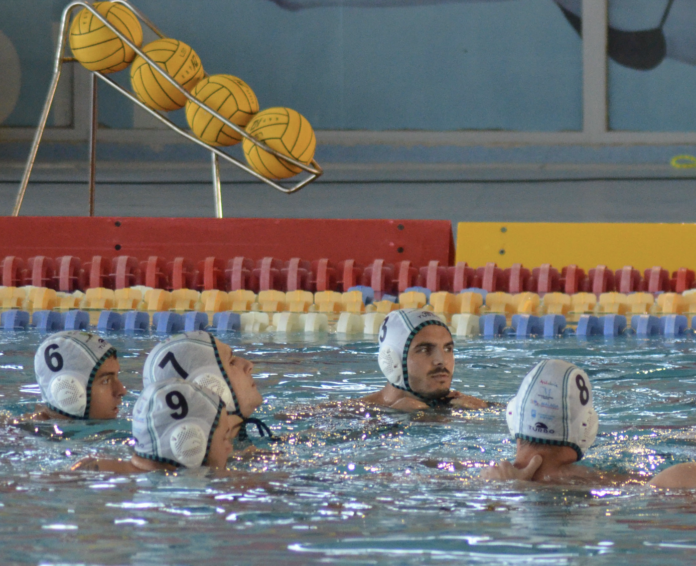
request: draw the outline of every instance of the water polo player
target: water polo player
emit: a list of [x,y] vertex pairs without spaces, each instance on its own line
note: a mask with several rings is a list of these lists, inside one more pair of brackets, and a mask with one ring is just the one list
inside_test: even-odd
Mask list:
[[116,351],[110,343],[96,335],[80,331],[65,331],[51,335],[42,342],[35,355],[34,364],[36,378],[41,390],[45,406],[26,418],[34,420],[65,419],[116,419],[124,395],[126,391],[118,376],[120,368]]
[[224,400],[228,414],[240,416],[246,423],[256,424],[261,434],[270,434],[269,428],[257,419],[250,417],[254,410],[262,404],[262,397],[252,376],[253,363],[241,357],[234,355],[229,345],[223,343],[206,331],[194,331],[173,336],[155,346],[146,359],[143,374],[143,382],[145,387],[153,383],[170,379],[182,379],[209,389]]
[[510,434],[516,439],[517,449],[514,463],[502,462],[496,466],[484,469],[481,475],[484,479],[505,480],[514,479],[562,483],[580,481],[596,484],[622,482],[628,480],[629,476],[604,473],[590,467],[577,464],[594,442],[598,427],[598,416],[594,409],[590,380],[585,372],[572,364],[561,360],[549,360],[537,364],[524,379],[515,397],[508,403],[506,414]]
[[228,415],[224,401],[210,390],[179,378],[152,383],[145,388],[135,405],[133,413],[132,431],[136,442],[133,455],[130,460],[120,460],[85,458],[73,466],[72,470],[107,471],[122,473],[140,473],[158,470],[174,471],[180,468],[195,468],[206,466],[223,473],[226,469],[226,462],[232,451],[231,441],[239,432],[243,419],[237,415]]
[[471,409],[479,409],[489,406],[486,401],[450,389],[455,364],[453,339],[448,328],[434,313],[424,310],[397,310],[389,314],[381,326],[379,336],[379,366],[389,383],[381,390],[361,399],[366,402],[405,411],[419,410],[439,406],[452,406]]

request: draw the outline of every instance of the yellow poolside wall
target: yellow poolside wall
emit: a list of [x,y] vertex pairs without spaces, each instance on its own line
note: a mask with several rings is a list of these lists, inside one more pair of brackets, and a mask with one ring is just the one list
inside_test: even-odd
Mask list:
[[495,262],[500,267],[506,268],[516,263],[520,263],[529,268],[537,267],[544,263],[549,263],[558,268],[574,263],[586,270],[603,263],[614,270],[627,265],[642,270],[659,265],[671,272],[681,267],[685,267],[696,270],[696,224],[602,223],[548,223],[462,222],[458,224],[456,256],[457,262],[464,261],[473,267],[483,266],[488,262]]

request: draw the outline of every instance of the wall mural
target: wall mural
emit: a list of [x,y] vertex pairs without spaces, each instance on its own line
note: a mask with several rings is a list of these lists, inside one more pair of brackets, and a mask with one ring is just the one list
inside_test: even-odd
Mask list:
[[[254,89],[262,106],[288,105],[302,112],[318,130],[433,130],[576,131],[582,129],[582,0],[200,0],[192,13],[189,0],[133,0],[167,34],[195,46],[208,73],[229,73],[241,77]],[[696,88],[696,0],[609,0],[609,121],[612,129],[647,131],[696,131],[696,113],[692,109],[692,94]],[[0,87],[0,125],[28,127],[37,122],[50,78],[56,23],[67,0],[50,0],[54,10],[42,10],[46,0],[0,3],[0,61],[7,79]],[[138,126],[131,103],[107,89],[101,89],[100,122],[106,127],[123,129]],[[116,79],[127,86],[127,73],[119,73]],[[29,23],[25,16],[28,8],[37,16]],[[172,112],[175,123],[186,121]]]
[[[625,1],[617,0],[611,10],[608,33],[608,55],[616,62],[632,69],[647,70],[655,68],[667,57],[691,64],[696,64],[696,37],[693,31],[696,20],[696,3],[692,0],[635,0]],[[270,0],[280,7],[292,11],[314,8],[343,7],[378,8],[416,6],[459,3],[503,2],[512,0]],[[582,0],[552,0],[560,9],[574,30],[581,36],[582,19]]]

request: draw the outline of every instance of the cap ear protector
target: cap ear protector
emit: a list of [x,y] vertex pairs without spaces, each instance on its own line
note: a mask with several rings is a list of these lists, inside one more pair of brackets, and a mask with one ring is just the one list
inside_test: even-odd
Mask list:
[[50,379],[49,385],[47,391],[47,399],[50,405],[62,412],[72,415],[84,415],[87,403],[87,396],[86,389],[82,383],[80,375],[75,372],[63,372],[55,375]]
[[380,348],[378,356],[378,362],[380,369],[391,384],[397,386],[403,385],[403,373],[401,365],[401,356],[395,349],[390,346],[385,346]]
[[190,468],[200,467],[203,463],[207,450],[208,439],[201,427],[191,423],[182,423],[174,426],[170,433],[170,448],[175,459],[184,466]]
[[232,392],[226,382],[218,375],[206,372],[188,378],[190,381],[210,390],[221,398],[229,412],[231,407],[236,409],[235,401],[232,396]]

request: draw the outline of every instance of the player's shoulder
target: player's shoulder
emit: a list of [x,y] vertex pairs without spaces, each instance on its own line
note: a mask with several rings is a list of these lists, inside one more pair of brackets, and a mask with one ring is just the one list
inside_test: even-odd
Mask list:
[[102,459],[88,457],[79,461],[71,467],[71,471],[88,471],[105,472],[128,473],[138,472],[139,470],[132,465],[129,461]]

